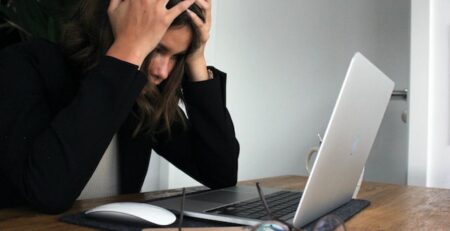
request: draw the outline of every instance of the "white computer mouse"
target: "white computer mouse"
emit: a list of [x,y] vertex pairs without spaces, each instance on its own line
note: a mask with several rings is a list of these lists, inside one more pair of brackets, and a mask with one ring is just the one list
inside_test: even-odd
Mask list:
[[175,222],[176,217],[173,213],[166,209],[153,205],[145,203],[131,202],[117,202],[99,206],[89,210],[84,213],[89,216],[105,218],[116,220],[123,220],[131,222],[137,221],[138,222],[147,222],[158,225],[162,226],[169,225]]

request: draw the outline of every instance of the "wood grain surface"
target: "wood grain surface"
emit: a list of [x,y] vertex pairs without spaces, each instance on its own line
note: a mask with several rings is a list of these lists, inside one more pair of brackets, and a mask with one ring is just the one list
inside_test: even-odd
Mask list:
[[[346,223],[347,230],[450,230],[450,189],[443,189],[405,186],[367,182],[364,182],[362,186],[358,197],[371,201],[371,206],[365,209],[347,222]],[[3,209],[0,210],[0,230],[62,230],[66,231],[77,230],[93,230],[89,228],[64,223],[57,220],[60,215],[45,215],[29,208],[21,207],[23,208]],[[92,199],[77,201],[71,209],[63,214],[75,213],[86,210],[102,204],[121,201],[144,201],[152,199],[180,194],[181,189],[172,189],[163,191],[123,195],[96,199]],[[281,176],[240,182],[239,184],[246,185],[255,185],[255,182],[259,182],[264,187],[272,187],[299,190],[304,188],[306,181],[306,177],[298,176]],[[189,192],[203,189],[203,187],[189,188]]]

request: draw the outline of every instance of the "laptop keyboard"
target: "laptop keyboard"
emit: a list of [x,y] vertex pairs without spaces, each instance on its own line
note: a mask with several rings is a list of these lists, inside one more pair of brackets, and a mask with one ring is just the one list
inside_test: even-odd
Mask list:
[[[297,208],[302,194],[302,192],[283,191],[279,191],[274,193],[265,195],[266,200],[269,208],[275,218],[283,218],[287,220],[294,217]],[[228,215],[252,219],[265,220],[270,219],[266,211],[262,202],[259,198],[253,199],[232,204],[228,205],[218,208],[206,211],[206,212],[211,213],[224,215]]]

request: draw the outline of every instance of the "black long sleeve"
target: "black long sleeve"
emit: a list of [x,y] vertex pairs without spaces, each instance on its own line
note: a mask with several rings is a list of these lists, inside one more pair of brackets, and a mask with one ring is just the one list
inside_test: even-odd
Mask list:
[[[113,136],[126,118],[146,82],[146,78],[134,65],[106,56],[101,59],[100,63],[85,76],[78,87],[71,84],[66,88],[67,82],[62,81],[62,86],[54,86],[48,83],[58,83],[57,78],[67,78],[71,75],[63,66],[62,56],[54,46],[46,42],[36,42],[23,48],[19,47],[6,49],[0,55],[0,180],[6,190],[0,197],[0,207],[7,206],[11,203],[24,202],[48,213],[61,212],[69,207],[78,196],[91,176]],[[51,94],[53,87],[67,90],[61,96],[70,91],[76,92],[72,99],[59,110],[55,111],[48,97],[58,97]],[[42,60],[49,60],[55,67],[46,67]],[[18,194],[11,198],[4,198],[14,194]]]
[[167,141],[161,141],[154,146],[155,151],[183,171],[203,184],[211,188],[220,188],[235,185],[237,180],[239,145],[235,135],[233,124],[229,113],[225,104],[225,86],[226,78],[225,74],[213,68],[215,79],[199,82],[185,82],[183,86],[186,108],[189,120],[189,127],[185,130],[181,129],[180,126],[175,125],[174,130],[177,132]]

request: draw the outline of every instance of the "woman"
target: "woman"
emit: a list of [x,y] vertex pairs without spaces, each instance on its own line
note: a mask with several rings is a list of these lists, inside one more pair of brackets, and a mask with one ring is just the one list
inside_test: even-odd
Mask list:
[[[225,74],[212,67],[207,69],[204,54],[211,22],[211,0],[84,0],[80,5],[66,29],[60,46],[40,40],[7,48],[0,53],[0,151],[0,208],[26,204],[48,213],[59,213],[69,208],[76,199],[93,173],[114,134],[118,132],[120,173],[120,188],[122,193],[139,192],[147,170],[150,154],[152,148],[162,156],[200,182],[211,188],[231,186],[236,183],[239,146],[235,136],[232,121],[225,106]],[[180,98],[185,102],[188,120],[178,106]]]

